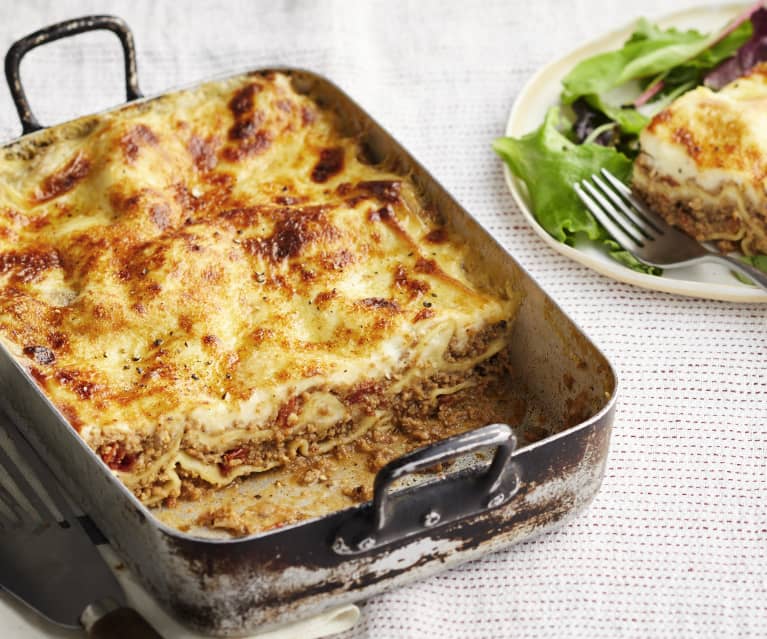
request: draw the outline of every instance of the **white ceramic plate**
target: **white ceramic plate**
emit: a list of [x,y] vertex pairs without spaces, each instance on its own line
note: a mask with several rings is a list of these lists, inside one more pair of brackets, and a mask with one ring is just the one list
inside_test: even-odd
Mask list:
[[[506,180],[513,196],[526,219],[541,238],[558,252],[600,273],[619,281],[654,290],[696,297],[739,302],[767,302],[767,292],[738,281],[726,267],[713,264],[664,271],[664,276],[654,276],[634,271],[614,261],[597,245],[586,240],[577,242],[574,248],[555,240],[535,221],[524,184],[505,167]],[[506,136],[519,137],[539,127],[549,107],[558,103],[561,90],[561,79],[581,60],[601,52],[620,48],[633,30],[635,23],[593,40],[564,57],[548,65],[535,74],[522,90],[512,109],[506,129]],[[715,31],[744,9],[743,4],[685,10],[653,21],[664,27],[695,28],[705,32]]]

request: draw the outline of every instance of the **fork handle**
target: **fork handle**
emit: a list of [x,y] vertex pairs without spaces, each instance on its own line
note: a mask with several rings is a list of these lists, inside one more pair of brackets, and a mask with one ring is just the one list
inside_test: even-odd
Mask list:
[[751,280],[758,286],[767,291],[767,273],[760,270],[735,258],[724,255],[711,255],[708,259],[727,263],[728,266],[737,271]]

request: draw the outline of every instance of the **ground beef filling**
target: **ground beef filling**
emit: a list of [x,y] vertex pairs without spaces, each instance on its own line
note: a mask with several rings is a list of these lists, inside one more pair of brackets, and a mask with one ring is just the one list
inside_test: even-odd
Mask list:
[[490,344],[502,336],[508,329],[508,322],[502,321],[495,324],[488,326],[477,332],[467,340],[465,345],[461,347],[454,343],[451,343],[445,358],[447,361],[454,362],[466,359],[472,359],[480,356],[488,350]]
[[723,188],[715,193],[705,192],[691,180],[681,183],[672,177],[657,172],[648,156],[640,155],[635,164],[632,187],[641,200],[668,223],[680,229],[697,240],[714,242],[719,250],[726,253],[739,250],[747,255],[767,253],[767,216],[747,198],[737,199],[726,196]]
[[[178,437],[168,429],[159,428],[152,435],[142,438],[133,433],[118,438],[100,437],[89,440],[89,444],[101,458],[110,469],[137,477],[144,475],[149,468],[163,456],[173,449]],[[137,485],[142,487],[147,485],[148,480],[144,480]]]
[[[501,353],[477,365],[469,372],[439,373],[395,395],[388,394],[383,384],[369,384],[364,393],[359,386],[349,390],[343,400],[358,417],[382,411],[384,417],[352,444],[369,454],[368,468],[374,472],[390,461],[386,444],[390,433],[396,433],[413,442],[414,448],[502,418],[499,410],[502,381],[510,377],[510,367],[506,353]],[[321,454],[320,445],[327,442],[342,441],[353,433],[357,425],[354,419],[347,419],[319,432],[312,425],[287,435],[275,428],[277,437],[258,445],[243,444],[224,453],[187,448],[187,453],[209,464],[216,464],[225,476],[243,464],[259,468],[294,465],[303,473],[302,458],[311,459]],[[205,482],[186,470],[182,476],[182,498],[195,498]],[[297,440],[308,442],[308,451],[293,452]],[[300,478],[304,483],[315,476],[315,469]],[[357,496],[364,497],[368,491],[360,490]],[[343,455],[343,446],[338,446],[336,451]],[[502,414],[508,416],[508,406]],[[520,407],[521,417],[525,407]]]

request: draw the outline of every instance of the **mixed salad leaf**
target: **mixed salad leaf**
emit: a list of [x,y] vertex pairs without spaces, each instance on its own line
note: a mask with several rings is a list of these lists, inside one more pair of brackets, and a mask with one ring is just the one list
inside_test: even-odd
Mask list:
[[[767,273],[767,255],[756,255],[754,256],[744,256],[739,258],[744,262],[766,273]],[[756,286],[752,280],[736,271],[732,270],[733,275],[739,280],[745,284]]]
[[538,221],[548,233],[561,242],[572,244],[576,234],[582,234],[591,240],[605,243],[612,257],[631,268],[651,272],[656,270],[639,262],[630,254],[617,245],[584,207],[572,188],[573,184],[605,167],[620,179],[627,180],[631,170],[631,161],[624,155],[611,147],[589,142],[581,144],[576,144],[563,135],[558,128],[561,119],[559,107],[552,107],[548,112],[542,125],[539,129],[520,138],[499,138],[494,143],[494,148],[515,174],[527,184],[532,206]]
[[719,89],[742,75],[759,62],[767,60],[767,10],[761,9],[751,15],[750,22],[753,27],[751,36],[747,42],[736,51],[733,55],[726,59],[705,76],[705,85],[713,89]]
[[[536,219],[547,232],[559,241],[572,245],[579,236],[603,243],[610,256],[632,269],[657,274],[662,271],[643,264],[621,249],[584,206],[571,188],[573,184],[605,167],[625,182],[629,182],[633,159],[638,151],[638,135],[651,118],[681,94],[703,84],[717,89],[741,76],[757,63],[767,59],[767,10],[759,1],[714,35],[693,30],[663,29],[642,18],[629,38],[620,49],[596,55],[580,62],[562,80],[561,104],[549,110],[539,129],[518,138],[502,137],[495,140],[493,147],[514,174],[525,183]],[[767,257],[752,262],[767,271]]]
[[621,49],[591,57],[578,64],[562,81],[563,86],[562,101],[569,105],[579,97],[593,95],[604,96],[607,92],[632,80],[648,80],[653,83],[659,81],[673,71],[685,82],[696,80],[689,71],[713,68],[719,62],[731,56],[750,38],[752,29],[750,21],[745,22],[716,44],[710,36],[694,30],[682,31],[672,28],[663,30],[643,18],[639,22],[635,31]]

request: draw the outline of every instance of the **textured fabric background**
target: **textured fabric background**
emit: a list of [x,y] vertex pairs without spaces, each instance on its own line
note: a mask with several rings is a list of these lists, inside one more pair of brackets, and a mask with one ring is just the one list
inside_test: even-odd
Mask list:
[[[513,100],[536,69],[602,32],[624,25],[638,14],[654,16],[688,5],[662,0],[622,3],[611,0],[504,0],[489,2],[267,2],[49,1],[11,2],[0,2],[0,52],[20,36],[54,21],[88,13],[115,13],[127,19],[136,36],[142,90],[148,95],[231,71],[277,64],[307,67],[331,77],[377,118],[501,241],[607,354],[618,370],[622,385],[609,463],[602,490],[589,510],[563,529],[415,585],[377,597],[366,604],[359,625],[346,638],[585,638],[767,637],[767,322],[767,306],[721,303],[645,291],[610,280],[568,260],[546,247],[527,225],[512,202],[489,142],[502,132]],[[46,124],[116,104],[122,97],[122,71],[119,48],[112,34],[90,34],[31,53],[22,70],[34,110]],[[19,126],[8,93],[0,89],[0,139],[18,136]]]

